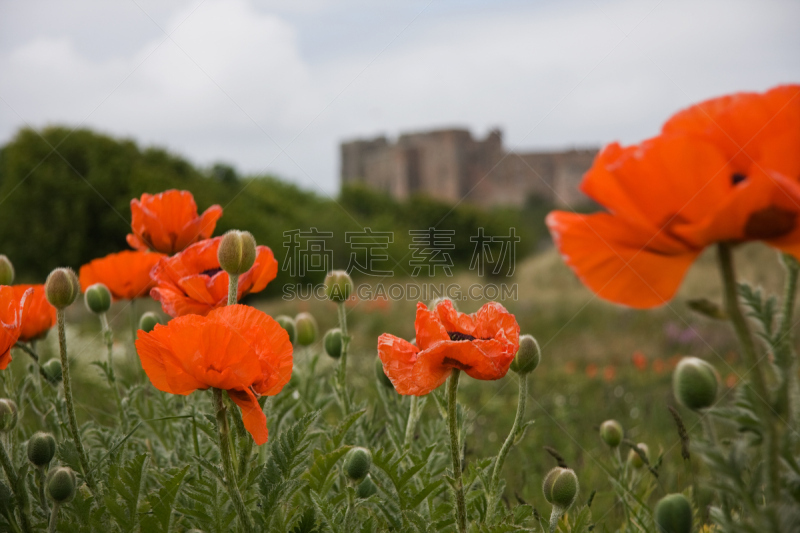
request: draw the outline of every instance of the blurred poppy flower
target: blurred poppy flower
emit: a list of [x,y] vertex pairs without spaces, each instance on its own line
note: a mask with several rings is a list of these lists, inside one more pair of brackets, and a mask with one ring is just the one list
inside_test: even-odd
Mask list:
[[45,294],[44,285],[14,285],[13,287],[15,300],[20,304],[27,293],[26,310],[22,317],[19,341],[28,342],[38,339],[46,335],[49,330],[56,324],[57,318],[56,309],[47,300]]
[[108,289],[115,300],[131,300],[148,295],[150,290],[155,284],[149,275],[152,269],[164,255],[163,254],[138,251],[123,251],[100,258],[95,259],[80,268],[79,276],[82,292],[95,283],[103,283]]
[[290,379],[292,371],[292,346],[287,333],[275,320],[257,309],[242,305],[232,305],[213,310],[206,317],[191,315],[173,319],[166,326],[158,325],[150,332],[139,331],[136,348],[144,370],[155,387],[162,391],[174,394],[187,395],[198,389],[216,388],[226,390],[230,398],[241,408],[243,423],[257,444],[263,444],[268,440],[267,419],[257,400],[258,396],[278,394]]
[[11,348],[18,340],[20,336],[23,317],[27,310],[30,304],[30,297],[34,289],[26,289],[19,299],[16,296],[14,287],[8,286],[0,286],[0,369],[5,369],[11,360]]
[[665,364],[663,360],[659,358],[658,358],[653,361],[653,371],[657,374],[661,374],[664,372],[665,368]]
[[680,112],[666,123],[661,136],[624,148],[615,142],[603,149],[582,181],[581,190],[609,211],[588,215],[555,211],[549,214],[546,222],[562,255],[584,284],[603,299],[639,308],[655,307],[672,299],[689,267],[706,246],[719,242],[761,241],[800,258],[800,149],[800,85],[779,87],[764,94],[738,94],[709,101]]
[[603,375],[603,377],[605,381],[609,382],[613,381],[616,377],[616,369],[613,365],[609,365],[604,368]]
[[390,334],[380,335],[378,342],[378,349],[385,373],[399,394],[420,396],[428,394],[445,382],[454,368],[462,370],[471,377],[482,380],[495,380],[504,377],[519,348],[519,326],[514,316],[498,303],[490,302],[481,307],[476,313],[469,315],[456,311],[451,301],[445,299],[430,311],[424,303],[418,303],[415,323],[416,345]]
[[[164,312],[174,317],[190,314],[205,315],[214,308],[224,306],[227,302],[229,278],[227,273],[220,268],[217,256],[217,252],[222,236],[196,243],[174,256],[162,258],[150,272],[156,286],[149,292],[153,298],[161,303]],[[257,255],[254,265],[245,273],[239,276],[238,285],[238,300],[248,294],[262,291],[277,275],[278,265],[270,248],[263,246],[257,246]]]
[[637,350],[633,353],[632,357],[632,361],[635,367],[640,371],[644,371],[647,369],[648,363],[646,356],[642,352]]
[[143,194],[140,199],[131,199],[132,233],[127,235],[127,242],[132,248],[143,251],[152,250],[167,254],[173,254],[181,251],[196,242],[210,237],[214,230],[218,220],[222,215],[222,208],[218,205],[211,206],[203,214],[198,216],[197,207],[192,194],[188,191],[180,191],[172,189],[155,195]]
[[596,377],[596,376],[598,372],[598,368],[596,364],[592,363],[590,363],[585,369],[586,376],[590,378],[590,379]]
[[738,379],[737,375],[733,373],[729,373],[726,377],[725,379],[725,383],[728,388],[732,388],[737,384],[738,380]]

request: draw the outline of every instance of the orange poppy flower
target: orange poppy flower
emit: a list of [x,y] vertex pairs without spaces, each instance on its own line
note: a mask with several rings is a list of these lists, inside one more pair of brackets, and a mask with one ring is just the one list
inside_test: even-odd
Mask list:
[[610,382],[614,380],[616,376],[616,369],[613,365],[609,365],[604,368],[603,375],[605,381]]
[[214,231],[217,221],[222,215],[222,208],[218,205],[213,205],[198,217],[197,206],[190,191],[180,191],[172,189],[155,195],[143,194],[140,199],[131,199],[132,224],[132,233],[127,236],[127,242],[132,248],[143,251],[152,250],[172,255],[183,250],[193,243],[209,238]]
[[[57,318],[56,309],[47,300],[45,294],[44,285],[13,285],[14,296],[19,305],[27,294],[26,310],[22,317],[19,340],[23,342],[28,342],[42,338],[56,324]],[[33,291],[28,293],[29,289]]]
[[519,326],[514,316],[498,303],[492,302],[486,304],[473,314],[469,315],[456,311],[451,301],[445,300],[438,304],[434,310],[429,310],[424,303],[418,303],[415,323],[416,345],[390,334],[384,334],[379,337],[378,349],[384,370],[399,394],[420,396],[428,394],[445,382],[454,367],[462,370],[475,379],[494,380],[504,377],[519,348]]
[[198,389],[216,388],[226,390],[230,398],[241,408],[244,425],[259,446],[268,440],[266,417],[256,397],[277,395],[290,379],[292,371],[292,346],[287,333],[275,320],[257,309],[242,305],[233,305],[213,310],[206,317],[194,315],[184,316],[171,320],[166,326],[158,325],[149,333],[139,330],[136,346],[143,368],[154,386],[162,391],[174,394],[187,395]]
[[[222,236],[195,243],[179,254],[161,259],[152,270],[151,275],[157,286],[150,291],[152,298],[161,302],[164,312],[174,317],[190,314],[206,315],[212,309],[225,305],[227,301],[229,278],[227,273],[220,269],[217,252]],[[270,248],[263,246],[257,246],[257,255],[254,265],[245,273],[239,276],[238,285],[238,300],[248,294],[262,291],[277,275],[278,265]]]
[[595,363],[590,363],[585,369],[586,376],[591,379],[592,378],[596,377],[596,376],[598,372],[598,367]]
[[131,300],[148,295],[150,290],[155,284],[150,275],[152,269],[164,255],[163,254],[138,251],[123,251],[93,260],[80,268],[79,277],[82,290],[84,291],[90,286],[96,283],[102,283],[107,287],[115,300]]
[[23,316],[28,310],[30,303],[30,297],[34,289],[27,289],[19,299],[17,299],[14,288],[10,286],[0,286],[0,369],[5,369],[12,359],[10,351],[13,346],[18,340],[20,336]]
[[600,153],[581,184],[581,189],[609,212],[586,215],[556,211],[549,214],[546,222],[562,255],[584,284],[603,299],[643,309],[663,304],[672,299],[689,267],[706,246],[719,242],[761,241],[800,258],[800,137],[800,86],[786,86],[762,94],[735,95],[705,102],[681,112],[666,123],[662,135],[626,149],[614,142]]
[[646,356],[642,352],[637,350],[633,354],[631,359],[635,367],[640,371],[644,371],[647,369],[648,363]]

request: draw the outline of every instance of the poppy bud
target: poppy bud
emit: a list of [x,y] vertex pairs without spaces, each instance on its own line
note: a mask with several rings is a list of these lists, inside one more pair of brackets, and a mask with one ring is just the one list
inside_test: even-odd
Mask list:
[[539,345],[533,336],[525,334],[519,337],[519,349],[515,357],[510,366],[511,370],[520,375],[526,375],[535,370],[540,362],[541,355]]
[[50,273],[47,278],[45,284],[45,293],[47,301],[59,310],[67,307],[73,303],[80,293],[80,284],[77,276],[73,270],[69,268],[57,268]]
[[344,471],[346,476],[353,482],[360,482],[368,475],[372,462],[371,452],[367,449],[362,447],[354,447],[346,454],[344,462]]
[[[630,449],[628,456],[628,462],[633,468],[638,469],[642,468],[644,466],[644,462],[640,455],[632,448]],[[642,443],[638,443],[637,447],[643,451],[645,456],[650,460],[649,448],[646,444]]]
[[39,431],[34,434],[27,443],[27,453],[29,461],[35,466],[39,467],[48,465],[54,456],[56,451],[56,442],[52,434]]
[[717,320],[726,320],[728,317],[726,312],[716,303],[705,298],[698,299],[692,299],[687,302],[688,307],[693,311],[704,316]]
[[55,385],[62,380],[62,366],[60,360],[55,358],[49,360],[42,365],[42,370],[46,379],[51,383]]
[[296,340],[296,329],[295,320],[288,316],[284,315],[280,315],[275,318],[276,322],[286,331],[289,337],[290,342],[294,344]]
[[325,351],[331,358],[337,359],[341,357],[342,351],[342,334],[340,328],[334,328],[327,331],[323,339],[323,343]]
[[316,341],[318,334],[318,329],[316,321],[311,313],[301,312],[295,318],[295,323],[297,339],[297,343],[302,346],[308,346],[312,344]]
[[654,516],[654,520],[657,526],[659,533],[691,533],[692,529],[692,509],[690,504],[684,495],[676,493],[663,497],[656,505]]
[[600,425],[600,434],[601,438],[609,447],[614,448],[618,447],[622,440],[623,436],[623,429],[620,423],[615,420],[607,420]]
[[378,357],[376,357],[375,364],[375,370],[376,376],[380,384],[385,387],[390,389],[394,389],[394,385],[385,373],[381,359]]
[[159,315],[153,312],[147,312],[142,314],[140,318],[139,323],[138,329],[148,333],[152,331],[156,325],[160,325],[162,323]]
[[14,282],[15,273],[13,265],[7,257],[7,256],[0,254],[0,285],[10,285]]
[[343,270],[335,270],[328,273],[324,282],[326,294],[329,300],[339,303],[346,301],[351,295],[353,287],[353,283],[351,278],[347,272]]
[[57,467],[50,470],[45,481],[46,485],[47,495],[56,502],[63,503],[70,501],[75,495],[77,481],[75,472],[70,467]]
[[674,395],[682,405],[693,410],[700,410],[711,406],[716,400],[719,382],[719,377],[713,366],[696,357],[685,357],[678,364],[673,374],[673,387]]
[[367,475],[363,481],[358,485],[356,489],[356,493],[358,497],[364,499],[369,497],[377,493],[377,489],[376,485],[372,481],[370,475]]
[[579,486],[577,477],[573,470],[567,468],[555,467],[547,474],[543,483],[543,492],[546,500],[554,506],[564,510],[568,509],[574,502],[577,497]]
[[257,253],[255,240],[252,234],[246,231],[231,230],[224,235],[220,243],[217,255],[220,267],[229,274],[236,275],[241,275],[248,271],[253,265],[255,261]]
[[13,400],[7,399],[0,399],[0,432],[8,432],[14,429],[18,420],[18,409],[16,404]]
[[87,288],[84,295],[85,306],[93,313],[100,314],[107,312],[111,304],[111,295],[107,287],[101,283],[96,283]]

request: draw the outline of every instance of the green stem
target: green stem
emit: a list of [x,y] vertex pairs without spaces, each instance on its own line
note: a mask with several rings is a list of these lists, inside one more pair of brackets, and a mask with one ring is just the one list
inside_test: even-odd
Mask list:
[[549,523],[549,529],[550,533],[554,533],[557,528],[558,522],[563,512],[561,508],[557,506],[553,506]]
[[69,424],[70,429],[79,457],[84,476],[87,484],[92,491],[96,491],[96,486],[90,469],[88,460],[81,440],[74,408],[70,376],[69,364],[67,356],[67,352],[65,326],[65,314],[64,309],[57,309],[57,319],[61,364],[62,362],[62,377]]
[[60,505],[59,502],[54,502],[51,512],[49,522],[48,533],[55,533],[57,529],[58,514]]
[[780,353],[776,353],[776,361],[782,370],[783,380],[780,390],[779,399],[782,409],[790,425],[796,426],[800,399],[800,384],[798,384],[797,359],[793,346],[793,338],[791,330],[796,299],[798,276],[800,272],[800,263],[792,256],[788,254],[782,254],[782,262],[786,270],[786,278],[780,324],[779,329]]
[[225,478],[224,482],[243,529],[245,533],[255,533],[251,519],[238,486],[231,453],[229,437],[230,432],[228,423],[225,403],[223,397],[223,390],[214,387],[213,392],[213,400],[216,416],[218,435],[218,441],[224,474]]
[[21,526],[24,532],[29,533],[32,531],[30,521],[28,514],[28,494],[25,485],[25,480],[20,480],[6,449],[5,445],[0,442],[0,463],[2,463],[2,467],[5,472],[16,500],[19,513]]
[[767,485],[767,491],[774,502],[779,501],[780,491],[778,468],[778,446],[777,437],[773,421],[773,414],[769,401],[770,395],[767,387],[763,369],[757,354],[753,337],[746,319],[740,307],[732,255],[731,245],[727,243],[718,243],[718,256],[722,277],[725,299],[726,310],[737,335],[745,357],[746,362],[754,377],[752,381],[756,393],[763,402],[756,402],[767,429],[766,441]]
[[37,480],[38,488],[39,502],[41,507],[45,514],[49,513],[50,511],[45,494],[45,481],[46,477],[45,475],[44,466],[37,466],[36,471]]
[[120,418],[120,423],[124,432],[127,432],[127,416],[123,408],[121,397],[116,383],[116,379],[113,364],[113,332],[109,325],[106,313],[100,313],[99,317],[104,338],[107,350],[107,363],[108,369],[107,378],[109,387],[112,391]]
[[337,371],[337,383],[342,399],[345,415],[349,414],[350,410],[350,403],[346,383],[347,363],[348,347],[350,340],[347,328],[347,314],[344,301],[338,304],[338,313],[339,325],[342,336],[342,348]]
[[459,430],[457,416],[457,392],[460,373],[460,369],[453,369],[447,385],[448,389],[448,420],[450,439],[451,456],[452,460],[456,506],[456,522],[458,533],[466,533],[466,509],[461,468],[461,447],[459,441]]
[[229,274],[229,287],[227,305],[235,305],[238,301],[238,282],[239,274]]
[[129,310],[130,322],[132,337],[132,342],[135,348],[135,343],[137,335],[138,327],[138,320],[136,310],[136,299],[131,299],[129,306]]
[[496,459],[490,483],[490,493],[494,493],[499,483],[499,478],[505,459],[513,444],[523,420],[525,412],[525,407],[527,396],[527,375],[519,375],[519,384],[518,403],[516,416],[511,429]]
[[408,448],[412,441],[417,421],[419,416],[418,413],[418,406],[419,398],[416,396],[411,396],[410,399],[409,415],[408,416],[404,439],[404,448]]

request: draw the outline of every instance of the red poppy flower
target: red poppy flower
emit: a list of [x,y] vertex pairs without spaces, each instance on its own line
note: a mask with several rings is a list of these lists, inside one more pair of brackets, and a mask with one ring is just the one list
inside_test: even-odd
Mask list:
[[150,272],[164,254],[136,251],[123,251],[93,260],[80,268],[79,277],[82,291],[96,283],[103,283],[109,290],[114,299],[132,300],[139,297],[147,296],[150,290],[155,284],[150,276]]
[[180,191],[172,189],[155,195],[143,194],[140,199],[131,199],[132,224],[132,233],[127,236],[127,242],[134,249],[145,251],[150,249],[167,254],[173,254],[181,251],[193,243],[209,238],[215,229],[216,223],[222,215],[222,208],[218,205],[210,206],[200,217],[192,194],[188,191]]
[[420,396],[428,394],[445,382],[454,368],[462,370],[475,379],[494,380],[504,377],[519,348],[519,326],[514,316],[498,303],[492,302],[486,304],[473,314],[469,315],[456,311],[451,301],[445,300],[438,304],[434,310],[429,310],[422,302],[418,303],[415,323],[416,345],[389,334],[381,335],[378,342],[378,351],[386,374],[399,394]]
[[[227,301],[229,278],[227,273],[221,270],[217,257],[217,252],[222,236],[197,243],[174,256],[161,259],[151,271],[151,275],[156,285],[150,293],[154,299],[161,302],[164,312],[174,317],[189,314],[206,315],[211,309],[225,305]],[[257,255],[254,265],[245,273],[239,276],[238,285],[238,300],[248,294],[262,291],[277,275],[278,265],[270,248],[263,246],[257,246]]]
[[595,378],[598,372],[598,367],[595,363],[590,363],[585,369],[586,376],[589,378]]
[[[26,308],[22,318],[19,340],[23,342],[28,342],[41,338],[56,324],[57,318],[56,309],[47,300],[45,294],[44,285],[14,285],[13,287],[15,300],[20,304],[27,293]],[[30,288],[33,292],[28,292]]]
[[17,299],[14,288],[10,286],[0,286],[0,369],[5,369],[11,360],[11,348],[16,343],[20,336],[23,316],[29,307],[31,294],[33,293],[33,289],[27,289],[23,294],[21,298]]
[[547,223],[557,245],[569,266],[592,291],[608,300],[639,308],[655,307],[672,299],[689,267],[706,246],[718,242],[761,241],[800,258],[800,113],[800,86],[786,86],[761,95],[742,94],[709,101],[679,113],[665,125],[663,135],[625,149],[615,142],[603,149],[580,185],[584,192],[609,211],[590,215],[554,211],[547,216]]
[[605,381],[610,382],[614,380],[616,376],[616,368],[611,365],[604,367],[603,376],[605,380]]
[[632,361],[635,367],[640,371],[645,371],[648,365],[648,361],[646,357],[642,352],[637,350],[633,353],[632,357]]
[[226,390],[230,398],[241,408],[244,425],[259,446],[268,440],[267,419],[257,401],[257,396],[278,394],[290,378],[292,371],[292,346],[287,333],[275,320],[257,309],[242,305],[233,305],[213,310],[205,317],[194,315],[184,316],[171,320],[166,326],[158,325],[149,333],[139,330],[136,346],[143,368],[154,386],[162,391],[174,394],[187,395],[198,389],[216,388]]

